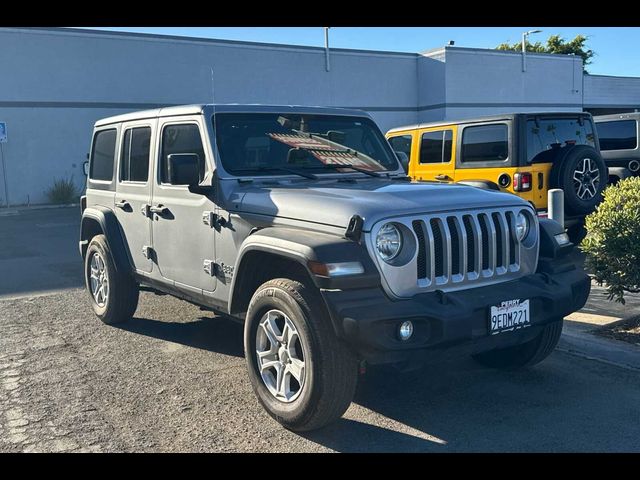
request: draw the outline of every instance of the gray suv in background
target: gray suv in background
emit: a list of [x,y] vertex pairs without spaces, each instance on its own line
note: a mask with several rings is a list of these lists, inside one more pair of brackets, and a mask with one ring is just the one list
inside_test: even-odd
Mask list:
[[594,118],[600,141],[600,148],[601,154],[609,170],[609,182],[614,183],[627,177],[640,175],[640,147],[638,143],[640,112],[631,113],[596,116]]
[[131,113],[97,121],[92,137],[86,195],[82,200],[80,243],[89,300],[96,315],[107,325],[131,320],[136,310],[140,287],[168,293],[244,323],[244,347],[249,380],[259,401],[270,415],[291,430],[311,430],[339,418],[350,405],[359,375],[367,364],[393,364],[407,370],[446,353],[470,354],[482,364],[502,369],[535,365],[553,352],[561,333],[564,316],[583,307],[590,290],[590,278],[567,258],[573,247],[559,223],[537,217],[532,205],[514,195],[459,185],[409,181],[380,129],[366,113],[354,110],[284,106],[228,105],[193,105]]

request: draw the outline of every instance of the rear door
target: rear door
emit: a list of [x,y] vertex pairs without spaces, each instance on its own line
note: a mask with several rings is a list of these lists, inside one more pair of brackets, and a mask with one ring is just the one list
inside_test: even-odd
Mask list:
[[127,243],[136,270],[149,273],[152,269],[152,261],[147,252],[151,244],[151,220],[146,214],[146,206],[150,203],[151,193],[150,171],[151,161],[154,150],[152,146],[153,131],[156,121],[137,122],[123,124],[119,151],[116,183],[115,212],[124,238]]
[[[158,127],[159,135],[157,162],[154,177],[151,206],[164,209],[163,213],[152,214],[153,249],[160,276],[163,281],[175,282],[175,285],[198,296],[204,291],[211,292],[215,289],[216,280],[213,262],[215,258],[214,247],[214,229],[203,222],[204,212],[215,212],[215,204],[204,195],[191,193],[186,185],[174,185],[170,183],[168,172],[168,156],[172,154],[197,154],[200,160],[200,179],[203,179],[207,169],[211,169],[210,149],[203,134],[204,130],[201,116],[184,117],[159,119]],[[205,272],[204,263],[209,261],[211,270]]]
[[418,130],[418,142],[416,154],[410,169],[410,175],[417,180],[433,180],[449,182],[454,180],[455,176],[455,135],[457,130],[456,126],[449,126],[445,127],[436,127]]

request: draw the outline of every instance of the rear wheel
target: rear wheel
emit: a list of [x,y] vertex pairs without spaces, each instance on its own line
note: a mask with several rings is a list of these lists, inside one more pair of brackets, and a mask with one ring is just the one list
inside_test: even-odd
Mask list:
[[537,337],[530,341],[520,345],[490,351],[474,355],[473,358],[481,364],[492,368],[509,369],[526,367],[534,365],[541,362],[551,354],[556,347],[560,338],[563,326],[563,319],[544,326],[543,330]]
[[249,378],[257,398],[268,413],[288,429],[302,431],[317,429],[339,418],[350,405],[357,384],[357,362],[344,343],[336,337],[321,299],[315,290],[299,282],[287,279],[275,279],[265,283],[254,293],[249,306],[245,325],[244,346]]
[[127,321],[132,317],[137,307],[139,295],[139,286],[128,273],[117,271],[113,262],[108,244],[104,235],[97,235],[90,241],[85,258],[85,278],[86,286],[90,296],[91,304],[96,315],[106,324],[115,324]]

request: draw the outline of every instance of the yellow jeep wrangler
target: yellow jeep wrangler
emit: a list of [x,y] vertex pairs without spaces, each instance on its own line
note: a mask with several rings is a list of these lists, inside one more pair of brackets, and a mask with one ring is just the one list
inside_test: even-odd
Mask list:
[[583,219],[599,202],[608,179],[607,168],[600,154],[597,134],[590,114],[578,112],[545,112],[541,113],[511,113],[463,120],[421,124],[395,128],[389,131],[386,136],[412,179],[420,181],[458,182],[482,188],[511,192],[530,202],[542,217],[546,215],[548,189],[563,188],[565,200],[565,224],[572,239],[576,240],[584,234]]

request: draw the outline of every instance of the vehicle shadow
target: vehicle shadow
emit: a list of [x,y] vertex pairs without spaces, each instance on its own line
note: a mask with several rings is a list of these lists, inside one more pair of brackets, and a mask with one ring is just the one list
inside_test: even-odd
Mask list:
[[332,449],[344,452],[457,452],[636,451],[640,450],[640,409],[637,405],[637,392],[627,386],[638,381],[638,373],[583,360],[557,352],[540,365],[522,371],[498,371],[485,368],[468,359],[432,365],[416,372],[399,373],[385,367],[372,369],[362,378],[352,406],[343,419],[319,431],[305,433],[303,437]]
[[114,327],[134,333],[204,350],[231,356],[244,357],[243,346],[243,326],[233,320],[222,317],[202,317],[197,320],[189,322],[171,322],[163,320],[155,320],[147,318],[135,317],[123,324],[114,325]]

